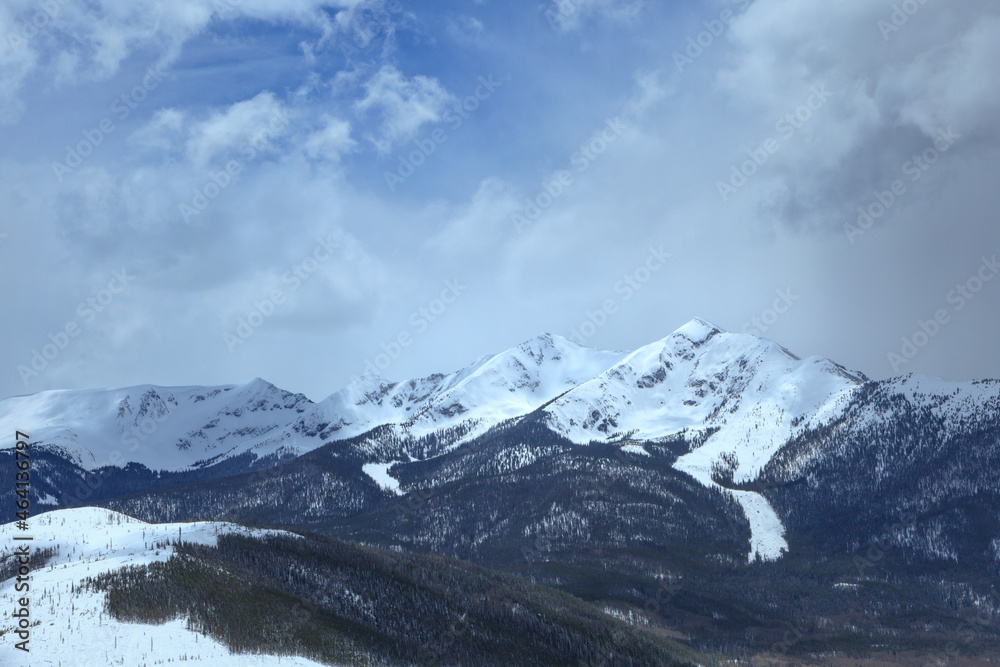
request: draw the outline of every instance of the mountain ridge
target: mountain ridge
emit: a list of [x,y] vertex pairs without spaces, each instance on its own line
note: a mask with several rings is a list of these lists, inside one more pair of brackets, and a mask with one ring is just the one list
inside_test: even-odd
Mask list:
[[788,549],[784,526],[765,496],[748,487],[783,447],[805,432],[823,427],[845,413],[856,392],[871,380],[821,356],[799,357],[774,341],[744,333],[731,333],[697,316],[667,336],[628,353],[590,349],[556,334],[543,333],[502,352],[483,356],[458,371],[395,382],[368,374],[317,403],[257,378],[241,386],[164,388],[147,385],[121,389],[50,392],[0,401],[0,427],[32,429],[37,449],[58,456],[87,471],[140,465],[152,473],[227,475],[293,459],[331,443],[356,441],[357,471],[385,491],[405,495],[390,471],[395,464],[434,457],[465,444],[506,422],[538,414],[548,429],[576,444],[611,443],[633,453],[646,453],[640,442],[687,443],[673,465],[705,486],[730,493],[741,505],[752,526],[748,558],[779,559]]

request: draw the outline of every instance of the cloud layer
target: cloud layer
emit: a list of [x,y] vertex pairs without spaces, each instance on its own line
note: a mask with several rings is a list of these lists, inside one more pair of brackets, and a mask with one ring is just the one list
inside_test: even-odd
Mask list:
[[[481,2],[445,9],[432,2],[193,0],[140,6],[109,0],[80,5],[8,1],[0,10],[0,238],[8,361],[0,376],[2,396],[63,387],[234,382],[259,376],[318,398],[338,389],[404,332],[414,341],[381,372],[393,379],[451,369],[547,330],[567,335],[589,322],[588,345],[627,349],[661,338],[694,316],[777,339],[800,354],[822,354],[878,377],[912,370],[958,378],[1000,375],[995,343],[1000,282],[983,281],[979,271],[1000,249],[996,220],[1000,91],[990,79],[1000,52],[1000,10],[987,1],[801,3],[793,0],[709,1],[681,7],[628,0],[563,0],[517,9]],[[901,365],[888,361],[942,308],[950,323]],[[442,312],[427,311],[449,282],[466,286]],[[81,330],[65,347],[45,348],[72,322]],[[123,291],[103,295],[117,270],[134,277]],[[948,296],[980,279],[960,309]],[[643,272],[652,251],[670,258]]]

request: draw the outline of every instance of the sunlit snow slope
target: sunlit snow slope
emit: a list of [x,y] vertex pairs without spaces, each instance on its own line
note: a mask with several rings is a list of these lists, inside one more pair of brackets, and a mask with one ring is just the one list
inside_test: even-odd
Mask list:
[[438,374],[398,383],[367,375],[321,402],[301,419],[298,428],[306,432],[320,431],[326,436],[340,439],[359,435],[380,424],[394,424],[416,437],[461,425],[467,427],[471,437],[506,419],[525,415],[598,374],[624,357],[626,353],[603,351],[583,347],[559,336],[544,334],[504,352],[482,358],[464,369],[447,375]]

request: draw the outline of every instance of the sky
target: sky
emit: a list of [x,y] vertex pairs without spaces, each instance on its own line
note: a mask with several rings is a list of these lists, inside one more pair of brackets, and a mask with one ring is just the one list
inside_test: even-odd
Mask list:
[[259,377],[318,401],[367,371],[395,380],[452,371],[547,331],[596,348],[630,350],[661,339],[697,315],[724,329],[772,338],[801,356],[822,355],[878,379],[911,372],[959,380],[1000,376],[1000,226],[1000,85],[1000,6],[988,0],[843,0],[826,4],[793,0],[539,0],[535,2],[362,0],[5,1],[0,6],[0,337],[0,396],[92,387],[235,384]]

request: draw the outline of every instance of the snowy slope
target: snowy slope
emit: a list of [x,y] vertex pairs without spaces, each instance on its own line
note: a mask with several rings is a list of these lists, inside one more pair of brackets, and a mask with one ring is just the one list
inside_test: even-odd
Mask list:
[[448,375],[439,374],[398,383],[367,375],[319,403],[296,425],[301,433],[322,430],[325,437],[341,439],[359,435],[378,425],[387,424],[398,425],[400,432],[418,437],[434,432],[462,425],[470,430],[467,439],[504,420],[530,413],[555,398],[600,373],[624,357],[626,353],[602,351],[583,347],[559,336],[544,334],[507,351],[482,358],[464,369]]
[[[907,412],[916,411],[933,421],[938,432],[956,437],[960,434],[990,429],[1000,410],[1000,380],[984,380],[957,382],[922,375],[908,374],[870,384],[868,395],[852,405],[848,414],[849,425],[853,431],[874,433],[892,431]],[[831,452],[819,446],[798,447],[779,462],[786,479],[798,477],[815,462],[824,457],[844,452]]]
[[[982,422],[988,421],[1000,411],[1000,380],[983,380],[968,382],[956,382],[923,375],[908,374],[885,381],[882,387],[884,393],[896,393],[914,406],[922,408],[941,421],[942,428],[948,431],[973,428]],[[870,405],[865,407],[863,417],[866,421],[884,419],[887,414]]]
[[[247,452],[260,456],[274,454],[301,455],[330,441],[351,438],[384,424],[396,425],[401,435],[421,436],[459,426],[467,431],[466,440],[509,418],[525,415],[619,361],[625,353],[587,349],[558,336],[545,334],[502,353],[487,356],[457,372],[396,383],[368,375],[317,404],[258,379],[241,386],[203,387],[158,387],[149,385],[111,390],[52,391],[0,401],[0,429],[27,431],[38,448],[51,450],[85,469],[138,462],[153,470],[180,471],[210,465]],[[4,442],[0,447],[11,448],[14,443]]]
[[283,391],[259,378],[243,385],[215,387],[159,387],[148,385],[112,390],[51,391],[0,401],[0,429],[12,433],[16,430],[28,433],[36,447],[52,450],[86,469],[134,461],[154,470],[183,470],[251,451],[260,456],[281,451],[296,451],[289,436],[276,437],[289,423],[312,405],[306,397]]
[[[318,667],[320,663],[301,658],[243,655],[232,655],[224,645],[208,637],[186,629],[184,618],[157,625],[118,622],[104,613],[104,593],[70,592],[85,579],[128,566],[168,560],[173,549],[154,549],[156,541],[176,539],[180,530],[184,541],[214,545],[219,534],[234,532],[257,535],[275,531],[250,530],[233,524],[212,522],[151,525],[105,509],[85,508],[50,512],[30,519],[28,532],[17,530],[14,524],[0,525],[0,557],[5,559],[14,549],[13,535],[32,535],[31,550],[58,546],[58,553],[49,563],[32,574],[30,596],[33,627],[31,631],[30,655],[16,649],[10,638],[15,625],[9,613],[0,618],[0,631],[5,639],[0,644],[0,664],[7,666],[74,667],[81,665],[121,665],[127,667],[142,667],[180,662],[217,667],[261,667],[279,665],[290,667]],[[7,601],[15,600],[14,579],[0,583],[0,595]]]
[[776,343],[746,334],[729,334],[701,320],[693,320],[670,336],[639,349],[588,382],[581,384],[546,408],[551,427],[576,442],[607,441],[626,433],[637,439],[659,439],[683,433],[720,429],[719,434],[746,453],[735,476],[737,481],[751,479],[769,458],[769,447],[784,442],[796,418],[811,418],[846,390],[856,388],[865,378],[850,374],[834,363],[816,356],[802,361]]
[[[550,427],[578,443],[614,440],[624,434],[634,439],[684,438],[698,448],[679,458],[675,466],[708,486],[717,486],[712,477],[713,465],[724,465],[737,483],[754,479],[769,460],[796,432],[837,416],[847,405],[852,392],[866,379],[818,356],[801,360],[774,342],[749,335],[728,333],[697,318],[664,339],[636,351],[600,375],[574,389],[546,408]],[[750,557],[776,558],[787,548],[780,520],[762,496],[741,490],[733,494],[743,506],[753,529]]]

